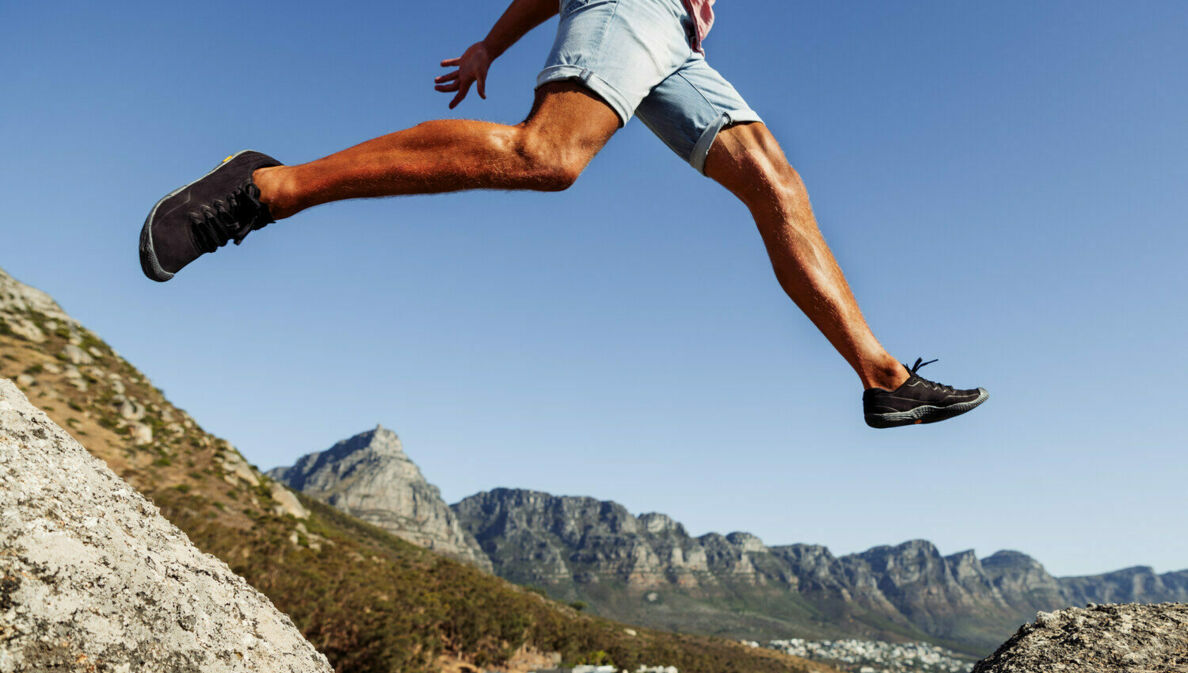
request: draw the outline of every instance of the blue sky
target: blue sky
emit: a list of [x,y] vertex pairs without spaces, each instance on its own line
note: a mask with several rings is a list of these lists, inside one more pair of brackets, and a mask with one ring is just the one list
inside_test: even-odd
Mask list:
[[1182,2],[720,2],[708,56],[771,126],[808,186],[821,224],[877,336],[901,360],[939,357],[924,373],[947,384],[988,387],[992,399],[976,412],[953,422],[883,432],[862,425],[858,379],[777,287],[747,212],[721,188],[692,171],[635,121],[620,132],[571,190],[560,194],[474,193],[331,204],[271,226],[160,285],[142,278],[135,256],[136,236],[152,202],[238,149],[251,147],[297,163],[429,118],[460,116],[515,123],[524,117],[556,20],[528,36],[492,67],[486,102],[473,97],[451,113],[431,83],[439,62],[481,38],[504,6],[470,0],[456,3],[11,3],[0,4],[0,98],[0,268],[48,292],[150,376],[180,406],[263,468],[285,463],[381,422],[402,434],[408,453],[451,502],[479,490],[508,485],[618,500],[634,512],[668,512],[694,532],[749,530],[770,544],[815,541],[842,553],[912,538],[931,538],[943,552],[1013,548],[1032,554],[1056,574],[1091,573],[1144,563],[1163,571],[1188,567],[1184,375],[1188,173],[1188,91],[1183,87],[1188,5]]

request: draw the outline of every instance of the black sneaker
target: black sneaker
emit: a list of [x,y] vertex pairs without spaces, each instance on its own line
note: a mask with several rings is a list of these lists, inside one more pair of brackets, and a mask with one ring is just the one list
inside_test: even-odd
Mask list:
[[917,376],[918,369],[937,360],[925,362],[919,357],[912,368],[908,368],[909,379],[894,391],[877,388],[864,390],[863,399],[865,421],[870,427],[883,428],[913,424],[937,422],[962,414],[973,409],[988,399],[988,392],[983,388],[959,390]]
[[204,253],[213,252],[233,239],[238,246],[247,234],[274,221],[266,205],[259,201],[259,191],[252,181],[252,174],[256,169],[281,165],[277,160],[258,152],[246,150],[229,157],[204,176],[168,194],[155,204],[144,224],[140,235],[139,252],[142,269],[148,278],[161,282],[169,280],[179,270]]

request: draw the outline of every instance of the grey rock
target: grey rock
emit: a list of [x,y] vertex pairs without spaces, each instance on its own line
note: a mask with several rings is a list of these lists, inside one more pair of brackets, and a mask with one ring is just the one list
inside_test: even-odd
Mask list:
[[153,432],[151,427],[142,423],[134,423],[131,429],[131,436],[134,443],[138,445],[144,445],[151,444],[153,440]]
[[46,337],[45,333],[36,325],[24,316],[11,314],[3,316],[4,323],[13,333],[30,341],[37,343],[45,341]]
[[62,352],[63,356],[70,362],[75,365],[91,364],[94,360],[92,355],[74,343],[69,343],[64,348]]
[[1071,608],[1052,613],[1038,612],[1034,623],[1025,625],[992,655],[975,665],[972,673],[1117,673],[1121,672],[1156,673],[1188,671],[1188,605],[1181,603],[1093,605],[1086,608]]
[[55,301],[46,293],[19,282],[0,269],[0,317],[10,330],[17,335],[37,343],[45,341],[47,334],[35,323],[35,318],[43,319],[47,328],[60,322],[69,329],[78,328],[79,324],[67,315]]
[[83,374],[75,365],[69,364],[64,369],[64,375],[68,383],[81,391],[87,391],[89,386]]
[[259,486],[260,480],[258,474],[236,449],[230,448],[228,450],[216,455],[216,459],[225,470],[224,479],[229,483],[235,486],[239,480],[252,487]]
[[289,619],[221,561],[196,549],[182,532],[161,517],[157,509],[28,402],[11,382],[0,378],[0,672],[59,670],[218,672],[231,671],[330,672],[329,663],[300,634]]
[[378,424],[375,429],[339,442],[327,450],[302,456],[293,466],[275,468],[266,473],[273,479],[420,546],[472,563],[488,571],[492,569],[490,561],[472,536],[462,529],[455,515],[441,497],[439,490],[425,480],[418,467],[408,458],[396,433]]
[[139,421],[146,415],[146,411],[143,405],[135,400],[128,400],[118,393],[115,398],[115,402],[118,406],[118,410],[122,418],[132,421]]
[[[298,519],[305,519],[309,517],[309,513],[301,504],[297,497],[290,491],[275,481],[271,483],[271,496],[276,505],[275,510],[278,515],[290,514]],[[302,534],[306,533],[303,526],[299,524]]]

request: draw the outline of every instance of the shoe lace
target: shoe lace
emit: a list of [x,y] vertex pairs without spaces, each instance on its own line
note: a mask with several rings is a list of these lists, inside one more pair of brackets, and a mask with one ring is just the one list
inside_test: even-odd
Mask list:
[[[922,382],[935,390],[946,392],[956,392],[953,387],[919,377]],[[915,376],[920,368],[939,360],[935,359],[924,362],[922,358],[917,358],[913,366],[909,367],[905,364],[903,365],[908,369],[910,374]]]
[[252,182],[247,182],[223,199],[219,199],[190,213],[191,228],[198,248],[204,252],[213,252],[232,239],[238,246],[251,231],[264,227],[273,220],[266,216],[268,209],[259,201],[260,191]]

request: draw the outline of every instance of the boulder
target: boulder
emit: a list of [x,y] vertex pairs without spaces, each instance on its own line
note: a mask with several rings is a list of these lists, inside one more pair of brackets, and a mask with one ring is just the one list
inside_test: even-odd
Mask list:
[[290,619],[221,561],[198,550],[181,531],[164,519],[156,508],[27,401],[11,380],[0,379],[0,673],[52,670],[121,672],[146,671],[206,672],[261,671],[293,673],[329,673],[329,663],[297,630]]
[[975,665],[972,673],[1122,673],[1126,672],[1141,673],[1188,671],[1188,604],[1178,603],[1138,604],[1089,605],[1085,608],[1073,608],[1052,612],[1038,612],[1034,622],[1025,625],[992,655]]

